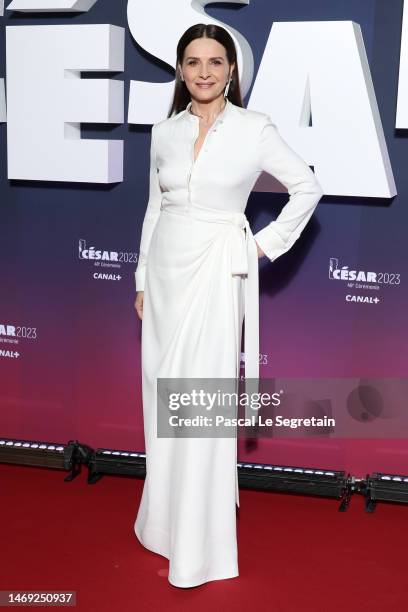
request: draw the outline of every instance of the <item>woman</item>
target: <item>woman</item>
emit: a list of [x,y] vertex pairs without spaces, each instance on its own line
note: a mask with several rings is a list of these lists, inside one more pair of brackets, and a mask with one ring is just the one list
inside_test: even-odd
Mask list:
[[[236,51],[233,40],[225,29],[215,25],[196,24],[187,30],[178,42],[176,83],[173,103],[168,117],[152,126],[150,160],[150,193],[142,229],[138,264],[135,275],[137,293],[134,307],[142,321],[142,381],[146,463],[146,475],[141,502],[135,524],[135,534],[145,547],[170,559],[168,581],[177,587],[191,587],[210,581],[238,576],[235,503],[239,506],[236,455],[236,437],[176,438],[157,437],[157,378],[239,378],[242,324],[245,316],[245,377],[258,378],[259,341],[258,326],[258,258],[266,256],[272,261],[288,250],[300,235],[322,195],[322,190],[311,169],[283,140],[268,115],[243,108],[238,77]],[[264,170],[273,175],[289,190],[290,198],[277,219],[253,235],[244,213],[249,195],[258,177]]]

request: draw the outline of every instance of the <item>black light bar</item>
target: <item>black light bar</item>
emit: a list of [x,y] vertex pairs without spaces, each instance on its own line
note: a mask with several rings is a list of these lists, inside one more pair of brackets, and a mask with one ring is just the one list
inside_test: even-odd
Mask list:
[[142,477],[146,477],[146,453],[141,453],[121,450],[117,450],[98,448],[92,455],[88,463],[89,471],[88,482],[93,484],[102,477],[103,474],[121,474]]
[[366,512],[373,512],[376,506],[377,500],[408,503],[408,475],[392,474],[386,473],[374,472],[371,476],[367,475],[366,480]]
[[66,469],[64,462],[64,454],[66,447],[64,444],[35,441],[31,441],[19,439],[0,438],[0,463],[28,465],[29,466],[39,466],[62,470]]
[[342,511],[348,505],[351,489],[351,482],[344,471],[339,471],[308,467],[263,464],[259,463],[238,463],[238,473],[239,485],[245,488],[298,493],[343,499]]

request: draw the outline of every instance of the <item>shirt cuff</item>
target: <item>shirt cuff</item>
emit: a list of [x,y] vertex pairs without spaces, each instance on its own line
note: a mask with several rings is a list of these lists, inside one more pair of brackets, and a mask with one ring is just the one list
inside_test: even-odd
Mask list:
[[254,239],[270,261],[274,261],[278,257],[284,253],[289,249],[289,245],[285,242],[275,230],[275,221],[273,221],[259,231],[253,234]]
[[144,291],[145,281],[145,266],[139,264],[136,269],[135,272],[135,278],[136,292],[140,291]]

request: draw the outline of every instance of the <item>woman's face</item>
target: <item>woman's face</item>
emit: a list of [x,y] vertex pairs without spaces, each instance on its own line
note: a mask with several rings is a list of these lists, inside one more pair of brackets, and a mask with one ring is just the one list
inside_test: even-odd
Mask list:
[[180,69],[191,97],[200,102],[208,102],[213,100],[223,94],[225,86],[234,67],[234,64],[229,65],[224,46],[214,39],[202,37],[194,40],[186,47],[182,64]]

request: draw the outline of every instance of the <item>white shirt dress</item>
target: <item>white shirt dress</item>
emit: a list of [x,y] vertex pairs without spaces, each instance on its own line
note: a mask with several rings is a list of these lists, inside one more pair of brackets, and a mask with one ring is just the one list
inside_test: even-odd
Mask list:
[[[323,194],[322,189],[310,167],[282,138],[268,114],[239,107],[228,100],[208,132],[195,162],[194,144],[199,134],[199,118],[189,112],[191,101],[184,110],[153,125],[150,155],[150,192],[143,224],[135,281],[137,291],[144,291],[142,330],[142,385],[146,464],[146,477],[134,529],[139,541],[147,548],[169,559],[168,582],[179,587],[193,587],[209,581],[239,576],[236,531],[236,503],[239,507],[236,437],[181,438],[157,436],[157,378],[239,378],[242,326],[244,318],[245,378],[259,378],[258,270],[257,243],[271,261],[288,251],[300,235]],[[257,179],[264,170],[275,177],[288,189],[289,199],[277,218],[254,235],[244,214],[248,198]]]

